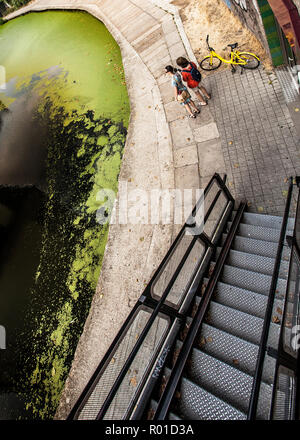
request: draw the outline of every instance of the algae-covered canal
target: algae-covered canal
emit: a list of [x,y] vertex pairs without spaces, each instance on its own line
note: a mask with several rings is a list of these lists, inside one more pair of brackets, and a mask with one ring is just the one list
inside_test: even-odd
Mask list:
[[0,325],[6,328],[6,350],[0,349],[0,419],[34,418],[45,419],[53,417],[86,319],[99,276],[109,227],[98,223],[96,213],[101,202],[97,200],[97,194],[103,187],[116,191],[129,117],[129,103],[119,47],[101,22],[85,12],[47,11],[39,13],[31,13],[0,25],[0,63],[6,70],[6,88],[0,91],[0,229],[1,238],[0,259]]

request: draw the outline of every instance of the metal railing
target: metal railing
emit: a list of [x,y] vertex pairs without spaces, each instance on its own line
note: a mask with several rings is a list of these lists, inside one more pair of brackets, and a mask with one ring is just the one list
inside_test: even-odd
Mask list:
[[[246,203],[241,203],[233,221],[220,254],[215,265],[212,273],[210,276],[196,313],[190,325],[177,359],[172,368],[171,373],[163,393],[158,403],[153,419],[156,420],[163,420],[166,418],[180,379],[194,343],[196,337],[202,324],[213,293],[218,281],[226,260],[246,206]],[[199,297],[202,292],[198,292]]]
[[[276,355],[276,361],[270,418],[275,419],[295,420],[300,418],[300,360],[299,356],[300,338],[300,238],[300,193],[298,189],[298,196],[296,214],[293,235],[285,237],[291,250],[291,255],[288,278],[281,325],[278,347]],[[299,190],[300,184],[300,177],[296,177],[295,183]]]
[[[299,376],[299,362],[294,358],[285,350],[283,342],[285,329],[284,322],[287,311],[289,300],[289,288],[291,281],[292,265],[292,260],[290,261],[288,278],[287,283],[287,290],[284,302],[283,318],[280,330],[277,350],[268,345],[269,332],[271,323],[274,304],[279,277],[279,272],[281,264],[284,245],[285,241],[292,246],[291,256],[294,254],[300,264],[300,253],[297,257],[297,247],[300,243],[300,216],[299,193],[298,194],[298,202],[293,237],[286,236],[293,192],[296,183],[299,189],[299,178],[294,182],[292,177],[290,177],[286,205],[281,227],[280,235],[268,299],[265,315],[260,345],[259,347],[257,360],[247,417],[248,421],[257,419],[257,410],[261,388],[263,371],[266,360],[266,354],[276,359],[276,363],[274,373],[274,383],[270,405],[270,419],[277,418],[273,416],[276,406],[276,400],[278,396],[278,389],[280,389],[281,395],[281,399],[286,392],[290,400],[291,394],[289,389],[292,385],[293,402],[289,407],[290,414],[288,416],[286,409],[284,419],[292,418],[291,409],[299,405],[299,392],[297,399],[294,392],[299,385],[291,384],[288,379],[284,385],[282,377],[287,374],[281,372],[281,368],[291,371],[296,383]],[[296,296],[296,290],[294,297],[297,302],[299,310],[299,292]],[[299,266],[297,266],[298,274],[295,278],[299,278]],[[295,312],[292,316],[296,317]],[[299,311],[297,319],[299,320]],[[283,406],[287,406],[284,402]]]
[[[175,339],[186,317],[188,309],[197,292],[200,283],[226,223],[234,207],[234,200],[226,185],[226,175],[223,179],[216,173],[211,179],[186,222],[138,301],[131,312],[70,413],[67,419],[137,419],[142,415],[150,395],[159,377]],[[204,218],[200,227],[196,220],[199,212],[203,212]],[[192,227],[197,228],[191,236]]]

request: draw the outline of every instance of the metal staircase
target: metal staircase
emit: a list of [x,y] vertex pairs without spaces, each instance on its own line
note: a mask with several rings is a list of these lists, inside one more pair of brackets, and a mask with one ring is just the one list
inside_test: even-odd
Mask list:
[[[245,212],[230,250],[219,281],[213,293],[209,307],[200,330],[192,347],[190,355],[186,363],[181,382],[175,394],[172,417],[187,419],[214,420],[219,419],[246,419],[249,406],[262,331],[280,234],[282,218]],[[275,350],[278,343],[286,285],[288,273],[288,258],[290,250],[285,242],[283,256],[280,267],[280,276],[275,296],[274,318],[270,325],[269,343]],[[271,403],[275,363],[275,359],[267,355],[261,386],[261,393],[257,413],[257,419],[268,419]],[[292,234],[295,219],[288,219],[288,232]],[[158,404],[153,400],[149,413],[155,413]],[[196,296],[193,310],[201,303],[201,297]],[[213,266],[222,248],[218,247],[211,266]],[[180,351],[183,343],[177,338],[176,350]],[[169,376],[171,371],[166,368],[164,372],[165,382]],[[227,234],[223,234],[221,245],[224,244]],[[207,285],[209,279],[204,277],[203,284]],[[187,323],[191,322],[193,318],[189,316]]]
[[284,217],[248,213],[244,202],[234,211],[234,201],[221,177],[216,174],[204,191],[204,199],[199,201],[192,214],[194,216],[202,203],[207,200],[203,230],[192,237],[186,234],[187,222],[96,371],[70,415],[69,419],[107,419],[194,420],[287,419],[299,417],[299,370],[298,349],[293,343],[293,326],[299,323],[299,266],[300,221],[298,201],[296,220],[289,217],[293,190],[300,181],[291,178]]

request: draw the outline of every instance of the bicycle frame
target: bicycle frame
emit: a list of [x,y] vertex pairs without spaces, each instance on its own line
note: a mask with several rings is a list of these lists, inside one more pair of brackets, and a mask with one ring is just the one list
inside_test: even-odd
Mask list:
[[251,55],[258,59],[256,55],[252,53],[248,52],[239,52],[241,51],[231,49],[230,58],[229,60],[223,59],[220,55],[216,53],[212,47],[210,47],[209,42],[209,35],[207,35],[206,42],[208,47],[210,59],[211,64],[213,60],[213,57],[216,57],[223,62],[227,64],[235,65],[239,65],[242,66],[247,64],[247,60],[244,60],[240,55],[246,54]]
[[[224,59],[211,48],[210,49],[210,59],[212,63],[213,57],[217,57],[219,59],[223,62],[227,64],[237,65],[241,65],[242,66],[247,64],[247,60],[243,60],[240,56],[240,52],[238,51],[231,51],[231,55],[229,60]],[[254,56],[256,56],[254,54],[248,53]]]

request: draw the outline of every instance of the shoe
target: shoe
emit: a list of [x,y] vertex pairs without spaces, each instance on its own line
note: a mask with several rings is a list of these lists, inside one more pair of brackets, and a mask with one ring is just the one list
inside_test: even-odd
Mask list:
[[193,110],[193,113],[196,114],[200,114],[200,110],[199,109],[197,110]]
[[196,118],[196,115],[194,113],[193,115],[189,115],[189,118]]

